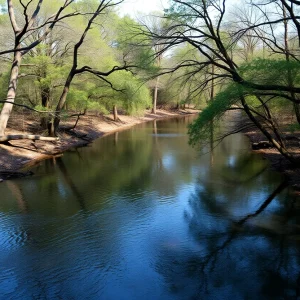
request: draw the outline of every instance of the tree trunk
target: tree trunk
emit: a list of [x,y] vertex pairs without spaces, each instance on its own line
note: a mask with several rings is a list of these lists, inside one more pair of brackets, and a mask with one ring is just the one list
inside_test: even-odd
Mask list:
[[69,90],[69,85],[67,86],[65,86],[62,94],[59,101],[58,105],[57,105],[54,119],[52,128],[51,129],[50,136],[56,136],[59,125],[61,119],[60,118],[60,113],[64,106],[65,102],[66,101]]
[[49,136],[57,136],[57,131],[59,126],[60,120],[60,113],[63,108],[65,104],[70,87],[70,85],[75,74],[74,70],[72,68],[71,72],[70,72],[66,82],[62,93],[60,97],[60,99],[56,107],[56,110],[54,120],[50,120],[48,124],[48,132]]
[[50,92],[50,88],[48,87],[46,87],[42,89],[41,92],[42,106],[46,108],[50,107],[49,106]]
[[28,135],[24,134],[26,135],[8,135],[0,136],[0,141],[1,143],[13,140],[22,140],[24,139],[33,140],[52,141],[58,141],[59,139],[60,138],[52,137],[47,137],[36,135]]
[[[284,35],[285,51],[286,61],[289,62],[290,60],[289,49],[288,30],[288,22],[286,19],[286,9],[284,5],[282,7],[283,11],[284,25]],[[296,97],[294,92],[291,92],[291,96],[293,100],[293,105],[296,117],[298,124],[300,124],[300,113],[299,104],[294,102],[296,102]],[[293,87],[293,80],[292,75],[290,70],[288,68],[288,83],[291,88]]]
[[159,81],[159,77],[157,77],[154,91],[153,104],[152,113],[155,114],[156,114],[157,99],[158,95],[158,89]]
[[294,109],[296,117],[298,124],[300,124],[300,111],[299,104],[298,103],[294,103]]
[[2,136],[5,134],[5,130],[7,126],[7,123],[11,113],[13,106],[13,104],[12,104],[15,100],[16,94],[19,71],[22,58],[21,52],[17,51],[18,52],[15,52],[13,64],[11,69],[9,85],[7,95],[7,101],[12,102],[12,103],[5,103],[1,111],[0,118],[0,136]]
[[[211,166],[213,166],[214,160],[214,121],[212,120],[211,119],[210,126],[210,161]],[[210,97],[210,101],[212,102],[215,96],[214,78],[213,76],[214,72],[214,65],[212,65],[212,77],[211,84]]]
[[117,106],[115,105],[114,104],[113,109],[114,121],[118,121],[119,120],[118,115]]
[[[42,106],[45,108],[47,108],[49,107],[50,93],[50,88],[48,87],[44,88],[41,91]],[[43,129],[47,129],[48,124],[49,120],[47,119],[50,117],[46,116],[42,116],[44,117],[41,117],[41,126]]]

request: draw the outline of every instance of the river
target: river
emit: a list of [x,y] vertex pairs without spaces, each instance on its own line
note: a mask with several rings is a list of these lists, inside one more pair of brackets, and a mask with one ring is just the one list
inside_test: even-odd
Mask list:
[[94,142],[91,146],[70,151],[61,158],[41,162],[33,170],[33,176],[0,184],[0,299],[297,299],[300,295],[300,264],[299,205],[280,175],[269,170],[265,160],[249,151],[249,142],[241,133],[228,137],[211,152],[209,148],[193,149],[188,144],[187,125],[193,117],[187,117],[142,124],[125,131],[109,135]]

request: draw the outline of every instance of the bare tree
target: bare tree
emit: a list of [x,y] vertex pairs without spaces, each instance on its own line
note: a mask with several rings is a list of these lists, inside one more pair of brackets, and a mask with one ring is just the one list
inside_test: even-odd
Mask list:
[[[248,76],[240,61],[236,59],[235,53],[240,43],[244,43],[248,50],[248,61],[258,40],[266,46],[269,52],[284,55],[289,51],[289,58],[298,63],[298,53],[287,50],[282,40],[274,31],[274,25],[283,26],[284,22],[291,20],[294,24],[299,36],[298,25],[299,16],[295,13],[300,4],[293,0],[289,5],[286,0],[262,1],[249,4],[260,13],[260,18],[246,19],[242,28],[238,28],[233,32],[227,32],[228,25],[225,21],[227,8],[227,0],[220,1],[214,0],[189,1],[173,0],[172,5],[166,16],[171,20],[171,25],[163,34],[152,31],[151,36],[159,41],[164,47],[163,52],[182,44],[187,43],[199,51],[201,59],[197,60],[184,60],[174,68],[165,70],[166,74],[181,68],[192,68],[194,74],[209,70],[204,82],[199,82],[199,91],[204,91],[210,82],[233,82],[236,86],[235,103],[239,103],[240,107],[265,136],[272,145],[285,157],[295,163],[295,158],[286,148],[277,126],[268,103],[274,102],[279,98],[284,99],[292,104],[299,104],[300,85],[289,84],[283,74],[279,74],[275,80],[270,81]],[[284,5],[289,14],[284,16],[274,9],[274,3]],[[253,96],[260,105],[254,106],[249,104],[248,96]],[[214,109],[226,109],[231,107],[222,103],[221,108],[214,104]],[[194,128],[195,137],[197,137],[196,128],[198,124],[196,121]],[[286,64],[284,73],[290,67]],[[269,8],[270,2],[273,7]],[[209,69],[208,66],[215,66]],[[264,74],[266,79],[268,74]],[[217,112],[212,111],[212,115]]]
[[61,111],[65,105],[72,81],[76,75],[84,73],[88,73],[92,74],[96,76],[100,79],[107,83],[113,88],[112,84],[106,78],[111,74],[117,71],[124,70],[128,70],[131,66],[127,65],[126,62],[120,66],[113,66],[110,70],[104,71],[100,71],[93,68],[89,66],[78,67],[78,60],[79,50],[83,43],[96,18],[110,8],[115,6],[123,2],[123,0],[121,0],[118,2],[114,2],[110,0],[102,0],[90,18],[78,42],[75,44],[73,52],[73,61],[72,66],[67,78],[61,95],[57,105],[54,120],[50,121],[48,125],[49,136],[56,136],[60,121],[60,115]]
[[[242,2],[240,6],[235,6],[225,24],[226,29],[233,34],[238,31],[242,30],[255,23],[258,22],[261,16],[253,6],[246,6]],[[237,51],[246,62],[250,62],[252,60],[255,50],[260,44],[260,40],[255,33],[253,29],[248,31],[237,39],[237,47],[242,49]]]
[[[20,0],[19,3],[23,10],[22,17],[22,21],[18,21],[15,12],[15,8],[12,0],[7,0],[7,6],[9,17],[14,34],[14,48],[9,50],[1,51],[0,56],[9,53],[13,53],[13,61],[11,69],[8,89],[6,101],[7,101],[3,106],[0,116],[0,136],[4,136],[7,123],[11,113],[16,95],[17,89],[17,84],[22,58],[32,49],[45,40],[57,23],[63,19],[76,15],[76,13],[69,13],[62,15],[63,11],[75,0],[64,0],[61,6],[56,13],[48,18],[43,24],[36,26],[36,21],[43,3],[43,0],[38,1],[32,13],[29,13],[33,0],[28,1],[26,5]],[[38,31],[42,33],[27,46],[23,46],[28,35],[34,31]]]
[[[149,32],[153,32],[155,33],[155,37],[150,38],[150,43],[155,52],[155,58],[154,58],[157,68],[161,68],[162,64],[163,57],[164,51],[164,46],[161,42],[161,41],[158,37],[164,34],[165,31],[167,27],[167,20],[163,18],[162,17],[162,16],[156,13],[152,13],[151,15],[144,17],[142,21],[141,22],[143,26],[144,29]],[[158,93],[160,82],[160,76],[156,76],[155,81],[153,94],[152,113],[156,114],[157,101],[158,97]]]

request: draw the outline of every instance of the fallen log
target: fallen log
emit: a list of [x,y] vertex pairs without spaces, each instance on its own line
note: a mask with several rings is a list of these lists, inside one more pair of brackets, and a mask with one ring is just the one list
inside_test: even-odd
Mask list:
[[0,136],[0,143],[7,142],[13,140],[19,140],[26,139],[33,140],[50,141],[57,141],[60,139],[57,137],[47,137],[36,135],[6,135],[4,136]]
[[265,149],[272,148],[272,144],[270,142],[266,141],[261,141],[257,143],[252,143],[252,149],[255,150]]

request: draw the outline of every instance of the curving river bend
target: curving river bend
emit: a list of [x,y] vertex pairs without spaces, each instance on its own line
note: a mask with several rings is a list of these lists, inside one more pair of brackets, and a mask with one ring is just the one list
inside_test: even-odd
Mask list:
[[189,146],[186,127],[193,117],[187,117],[139,125],[128,130],[107,136],[95,142],[92,146],[71,151],[59,159],[44,161],[34,168],[35,175],[24,179],[6,182],[0,185],[0,299],[297,299],[300,295],[300,207],[279,175],[268,170],[266,162],[259,156],[250,153],[247,139],[239,134],[227,138],[210,153],[207,148],[199,152]]

